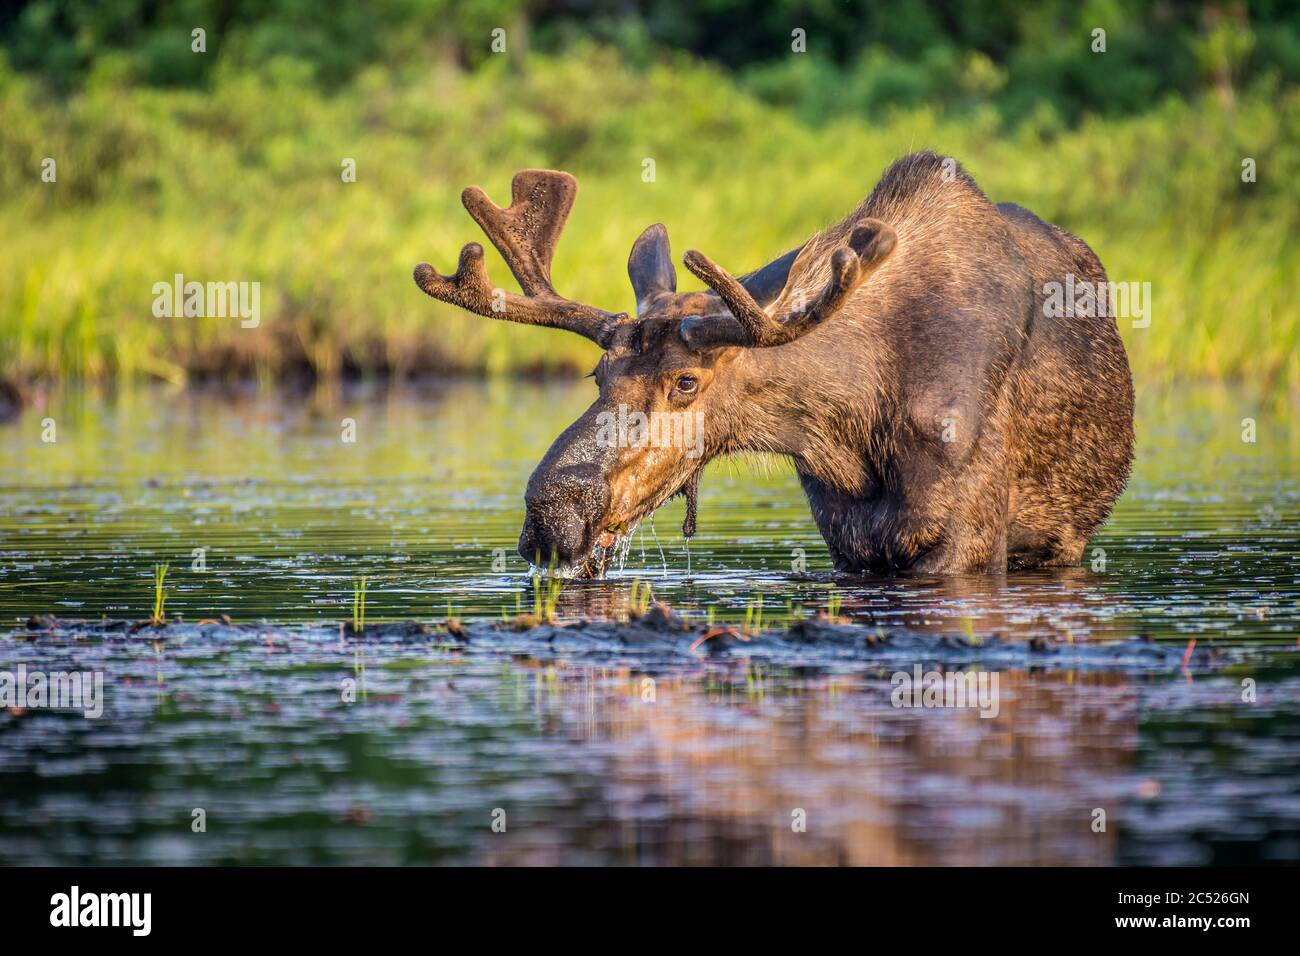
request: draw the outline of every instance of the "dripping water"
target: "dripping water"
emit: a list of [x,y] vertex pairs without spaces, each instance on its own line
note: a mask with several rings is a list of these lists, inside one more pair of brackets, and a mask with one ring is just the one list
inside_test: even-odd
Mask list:
[[[662,576],[666,578],[668,575],[668,570],[665,553],[657,535],[654,522],[654,514],[651,514],[649,520],[649,527],[651,535],[658,550],[661,561],[662,569]],[[643,550],[643,558],[644,556],[644,548]]]

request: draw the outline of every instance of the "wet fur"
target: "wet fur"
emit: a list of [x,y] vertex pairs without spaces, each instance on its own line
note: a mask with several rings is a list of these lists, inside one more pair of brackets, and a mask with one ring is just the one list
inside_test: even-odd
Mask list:
[[[827,251],[841,244],[856,223],[870,216],[891,224],[899,236],[898,248],[835,318],[789,346],[745,351],[751,377],[769,382],[776,401],[755,393],[764,432],[799,434],[779,449],[791,452],[814,515],[839,570],[960,572],[1075,564],[1126,484],[1133,457],[1133,391],[1128,362],[1113,318],[1048,318],[1043,311],[1043,285],[1072,273],[1080,280],[1106,282],[1103,266],[1084,242],[1011,203],[994,207],[964,171],[932,153],[918,153],[892,164],[871,194],[847,219],[813,238],[794,265],[785,291],[772,310],[780,315],[796,289],[815,290],[825,282]],[[944,419],[953,425],[952,441],[944,442]]]
[[[1084,242],[1013,204],[993,205],[959,165],[925,151],[897,160],[850,216],[742,281],[760,308],[781,321],[818,295],[830,276],[830,257],[866,219],[880,220],[898,234],[895,248],[831,317],[792,342],[772,347],[711,346],[708,331],[739,329],[725,305],[711,292],[678,293],[665,230],[654,225],[636,242],[629,263],[639,316],[616,326],[596,374],[601,397],[554,444],[530,479],[521,554],[557,548],[562,558],[580,560],[609,520],[647,514],[696,476],[706,461],[719,455],[760,452],[790,455],[837,570],[846,571],[959,573],[1076,564],[1127,482],[1133,449],[1133,389],[1128,363],[1113,317],[1049,319],[1043,312],[1045,282],[1107,281],[1102,265]],[[705,413],[704,457],[688,461],[679,451],[608,449],[594,442],[595,416],[622,403],[645,411],[699,409]],[[702,378],[698,396],[675,395],[671,382],[685,370]]]

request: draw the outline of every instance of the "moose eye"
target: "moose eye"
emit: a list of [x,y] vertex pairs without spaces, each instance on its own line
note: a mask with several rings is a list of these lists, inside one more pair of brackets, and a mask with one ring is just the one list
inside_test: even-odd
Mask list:
[[685,374],[678,377],[676,383],[676,387],[678,391],[684,394],[690,394],[696,391],[698,385],[698,381],[694,375]]

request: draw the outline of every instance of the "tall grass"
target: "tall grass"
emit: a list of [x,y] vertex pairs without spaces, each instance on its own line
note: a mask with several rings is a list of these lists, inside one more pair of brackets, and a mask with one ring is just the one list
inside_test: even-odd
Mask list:
[[[301,368],[319,374],[469,370],[588,369],[595,347],[577,337],[474,317],[423,297],[410,279],[411,267],[424,259],[449,272],[462,243],[482,237],[458,202],[461,187],[475,182],[504,204],[515,169],[554,166],[577,174],[581,189],[552,270],[561,293],[614,311],[634,308],[624,266],[632,240],[651,222],[666,222],[677,254],[693,245],[739,272],[780,253],[855,206],[894,157],[923,146],[960,159],[994,200],[1019,202],[1089,241],[1115,279],[1153,284],[1151,327],[1121,327],[1141,381],[1189,376],[1250,377],[1300,390],[1300,125],[1300,93],[1288,87],[1223,108],[1215,102],[1162,101],[1138,117],[1064,125],[1047,109],[1008,129],[990,107],[950,120],[925,107],[897,112],[877,123],[845,119],[811,127],[790,112],[764,106],[717,69],[683,58],[634,72],[608,52],[589,46],[556,59],[534,57],[522,73],[493,61],[470,73],[437,63],[416,71],[371,69],[342,90],[327,95],[287,66],[258,74],[218,71],[208,91],[137,88],[100,74],[64,102],[0,66],[0,377],[103,379],[147,376],[181,382],[198,375],[256,375],[268,380]],[[152,286],[178,273],[197,281],[260,281],[262,325],[245,330],[236,318],[154,318]],[[508,272],[490,251],[493,280],[513,289]],[[1258,182],[1241,182],[1242,159],[1256,160]],[[57,183],[39,178],[45,156],[57,161]],[[342,182],[343,160],[356,160],[357,182]],[[645,159],[655,160],[655,180],[643,181]],[[679,269],[680,289],[696,287]]]

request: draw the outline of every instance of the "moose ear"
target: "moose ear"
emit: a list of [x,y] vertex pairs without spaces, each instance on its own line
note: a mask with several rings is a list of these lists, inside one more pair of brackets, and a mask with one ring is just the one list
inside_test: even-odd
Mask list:
[[785,287],[792,267],[797,258],[807,243],[787,253],[763,267],[738,279],[759,306],[764,307],[775,301]]
[[634,243],[628,261],[628,273],[635,293],[638,311],[649,298],[659,292],[676,292],[676,273],[672,262],[667,230],[661,222],[647,228]]

